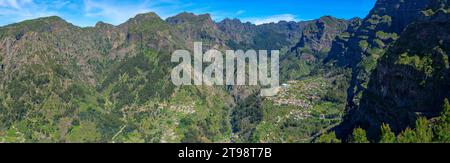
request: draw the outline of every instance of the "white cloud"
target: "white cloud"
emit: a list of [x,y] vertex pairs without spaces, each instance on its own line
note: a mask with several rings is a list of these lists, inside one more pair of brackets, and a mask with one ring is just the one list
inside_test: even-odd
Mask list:
[[53,1],[52,1],[51,5],[54,9],[55,8],[59,9],[64,7],[70,4],[72,2],[68,0],[55,0]]
[[243,10],[240,10],[236,12],[235,15],[236,16],[238,16],[243,14],[247,11]]
[[0,10],[1,8],[0,16],[1,22],[0,20],[0,25],[5,25],[13,22],[17,22],[29,19],[33,19],[35,18],[48,16],[55,15],[55,13],[47,10],[48,9],[48,5],[44,3],[38,2],[36,3],[35,1],[31,0],[0,0]]
[[22,8],[22,6],[32,3],[32,0],[0,0],[0,7],[6,7],[18,9]]
[[283,14],[279,15],[274,15],[266,17],[259,17],[251,18],[247,18],[241,19],[245,22],[250,22],[255,24],[258,25],[270,23],[277,23],[280,21],[298,21],[297,17],[295,15],[289,14]]
[[115,3],[111,3],[111,1],[107,0],[96,1],[90,0],[84,0],[84,6],[85,16],[89,17],[100,18],[104,18],[109,19],[106,21],[113,21],[110,23],[117,24],[122,23],[128,19],[140,13],[150,12],[150,1],[144,1],[143,3],[129,4],[123,3],[125,4],[120,4],[120,2]]
[[165,18],[172,15],[186,7],[191,6],[193,3],[182,3],[178,0],[141,0],[138,2],[118,1],[104,0],[83,0],[84,4],[84,16],[94,18],[105,21],[117,25],[124,22],[129,19],[140,13],[155,12],[163,18]]

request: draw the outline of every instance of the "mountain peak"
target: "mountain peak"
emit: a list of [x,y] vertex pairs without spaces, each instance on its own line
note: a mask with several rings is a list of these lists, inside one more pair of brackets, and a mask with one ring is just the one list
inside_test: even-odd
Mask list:
[[340,21],[345,21],[344,19],[340,19],[329,15],[325,16],[323,16],[319,18],[319,21],[322,21],[328,23]]
[[156,13],[152,12],[147,12],[149,13],[144,13],[136,15],[135,17],[130,19],[124,23],[120,25],[119,26],[119,27],[123,27],[127,28],[130,24],[136,24],[134,25],[141,24],[147,24],[152,22],[157,23],[157,22],[161,22],[163,21]]
[[115,27],[111,24],[103,22],[104,21],[100,21],[96,23],[95,28],[112,28]]
[[142,20],[142,19],[146,20],[144,19],[161,19],[160,16],[159,16],[154,12],[147,12],[149,13],[144,13],[136,15],[135,18],[136,19]]
[[206,14],[196,15],[193,13],[185,12],[183,12],[175,16],[167,18],[166,21],[171,24],[175,24],[190,23],[202,22],[205,23],[213,23],[213,21],[210,14]]
[[237,22],[241,23],[241,20],[236,18],[230,19],[231,18],[226,18],[221,21],[222,22]]
[[8,29],[14,31],[20,30],[21,31],[26,31],[45,32],[49,32],[58,31],[62,29],[72,28],[76,28],[76,26],[75,26],[61,18],[57,16],[52,16],[48,17],[44,17],[30,20],[26,20],[22,22],[16,23],[9,25],[5,26],[5,29]]
[[12,26],[24,23],[38,23],[55,24],[69,24],[69,23],[60,17],[56,16],[51,16],[47,17],[43,17],[35,19],[27,20],[26,20],[22,22],[17,23],[10,25]]
[[65,20],[58,16],[48,16],[50,17],[45,17],[37,19],[36,20],[42,19],[40,20],[54,21],[61,21],[65,22]]
[[348,19],[349,22],[362,21],[362,19],[358,17],[355,17]]
[[187,18],[211,18],[211,15],[209,13],[196,15],[196,14],[188,12],[183,12],[173,17],[177,17],[182,18],[180,17]]
[[218,23],[218,24],[225,25],[232,25],[236,26],[244,24],[241,22],[242,21],[236,18],[232,19],[228,18],[225,18],[225,19]]
[[327,15],[320,17],[321,20],[334,19],[338,19],[334,17],[329,15]]
[[138,14],[134,17],[130,19],[126,22],[123,24],[127,24],[131,22],[140,22],[145,21],[158,20],[162,20],[156,13],[152,12],[147,12],[149,13],[144,13]]

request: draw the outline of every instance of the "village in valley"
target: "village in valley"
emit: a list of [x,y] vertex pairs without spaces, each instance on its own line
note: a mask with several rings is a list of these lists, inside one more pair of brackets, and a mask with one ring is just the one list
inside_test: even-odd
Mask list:
[[[345,108],[345,104],[338,102],[328,100],[328,91],[334,87],[332,80],[322,77],[313,77],[300,80],[294,80],[288,81],[281,86],[278,95],[271,97],[265,97],[263,107],[265,114],[262,123],[257,127],[256,134],[261,142],[309,142],[323,132],[341,122],[343,114]],[[314,126],[305,128],[304,126]]]
[[[271,101],[272,101],[275,106],[289,106],[294,107],[299,109],[291,111],[288,116],[292,116],[296,119],[303,119],[312,118],[311,114],[314,108],[314,105],[318,104],[321,99],[321,96],[326,93],[327,81],[316,78],[318,79],[296,80],[289,81],[282,85],[280,91],[277,96],[266,98]],[[325,119],[325,114],[320,114],[319,118]]]

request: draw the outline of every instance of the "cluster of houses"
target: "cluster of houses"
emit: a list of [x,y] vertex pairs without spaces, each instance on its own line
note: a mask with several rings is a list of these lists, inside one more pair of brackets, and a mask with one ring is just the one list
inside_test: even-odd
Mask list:
[[271,97],[270,100],[274,102],[274,105],[279,106],[295,106],[299,107],[303,109],[308,109],[312,107],[311,101],[310,100],[312,99],[306,98],[298,98],[294,96],[296,95],[292,95],[292,90],[293,88],[295,92],[295,86],[297,85],[297,81],[290,81],[287,83],[282,84],[281,89],[278,95],[274,97]]
[[290,117],[288,118],[292,118],[297,121],[300,120],[309,119],[307,118],[312,118],[311,114],[311,110],[294,110],[290,112],[288,116]]
[[163,109],[168,108],[173,111],[182,113],[186,115],[192,114],[195,113],[195,107],[196,103],[194,102],[190,103],[192,104],[176,105],[170,105],[166,103],[163,103],[159,104],[159,109]]
[[309,101],[305,100],[297,99],[293,99],[289,98],[287,99],[276,99],[274,100],[274,104],[277,106],[286,106],[290,105],[299,107],[304,109],[308,109],[312,107]]
[[[293,118],[296,120],[300,120],[310,118],[312,117],[311,113],[314,106],[314,102],[318,102],[321,98],[320,96],[322,88],[326,86],[325,83],[318,81],[313,81],[306,83],[299,83],[299,81],[290,81],[281,85],[281,89],[278,95],[274,97],[268,98],[273,102],[275,106],[294,106],[299,108],[299,109],[291,111],[289,115],[286,116],[289,118]],[[320,118],[325,119],[324,115],[321,115]]]
[[175,111],[177,112],[180,112],[186,115],[192,114],[195,113],[195,103],[190,104],[192,105],[172,105],[171,104],[170,109]]

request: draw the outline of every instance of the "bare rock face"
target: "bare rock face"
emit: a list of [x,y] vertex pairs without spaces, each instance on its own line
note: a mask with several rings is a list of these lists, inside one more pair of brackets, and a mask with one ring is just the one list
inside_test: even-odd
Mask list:
[[408,127],[413,127],[415,120],[420,116],[431,118],[440,112],[443,99],[449,96],[448,77],[449,36],[448,1],[435,1],[417,0],[413,1],[385,0],[379,0],[370,14],[347,42],[343,41],[335,42],[330,57],[327,61],[352,68],[353,76],[348,99],[348,115],[344,123],[336,129],[344,136],[356,127],[368,128],[370,136],[375,139],[379,134],[379,130],[382,123],[390,124],[395,132],[399,132]]
[[330,52],[324,62],[344,67],[352,68],[353,74],[351,85],[348,91],[349,96],[348,98],[349,108],[353,108],[358,107],[362,94],[367,87],[371,73],[376,67],[378,59],[383,56],[387,47],[394,42],[409,24],[422,19],[424,10],[431,6],[432,1],[424,0],[412,0],[408,1],[400,0],[378,0],[375,6],[368,15],[361,23],[361,25],[356,24],[350,27],[343,37],[339,37],[333,44]]
[[373,131],[379,130],[381,123],[386,123],[392,125],[395,132],[399,132],[408,127],[414,126],[414,123],[419,116],[431,118],[439,115],[442,110],[442,102],[446,98],[450,97],[450,71],[449,67],[450,47],[450,22],[432,22],[420,22],[411,24],[381,60],[377,68],[373,73],[367,90],[363,94],[359,115],[364,118],[359,122]]
[[371,11],[370,15],[377,15],[381,16],[388,15],[391,17],[392,21],[390,24],[390,29],[387,29],[386,32],[394,32],[399,33],[403,31],[405,27],[411,23],[411,22],[416,21],[419,16],[421,16],[421,11],[427,7],[433,0],[395,0],[378,0],[375,5],[374,10]]
[[230,37],[230,39],[235,40],[235,42],[247,42],[247,44],[251,43],[249,41],[254,33],[256,32],[257,26],[253,24],[246,22],[247,23],[242,22],[238,19],[229,19],[227,18],[222,21],[217,23],[218,26],[220,30]]
[[309,56],[313,55],[317,59],[323,59],[328,53],[331,48],[332,44],[336,37],[345,31],[348,27],[350,21],[339,19],[334,18],[329,16],[324,16],[319,19],[314,21],[306,26],[302,34],[300,41],[292,50],[295,50],[301,56],[305,55]]
[[[400,0],[378,0],[368,16],[360,23],[355,23],[352,27],[347,30],[348,35],[345,41],[339,41],[335,44],[344,44],[344,45],[333,47],[326,61],[329,62],[335,62],[339,65],[345,67],[355,67],[365,56],[370,55],[366,46],[360,47],[359,42],[366,41],[368,45],[377,47],[378,44],[374,40],[378,38],[386,44],[389,44],[396,39],[390,38],[385,38],[383,39],[377,37],[377,32],[383,32],[389,34],[395,34],[397,35],[401,33],[407,25],[417,20],[422,15],[421,12],[426,8],[429,1],[427,0],[412,0],[408,1]],[[354,58],[351,60],[347,59],[349,58]]]

